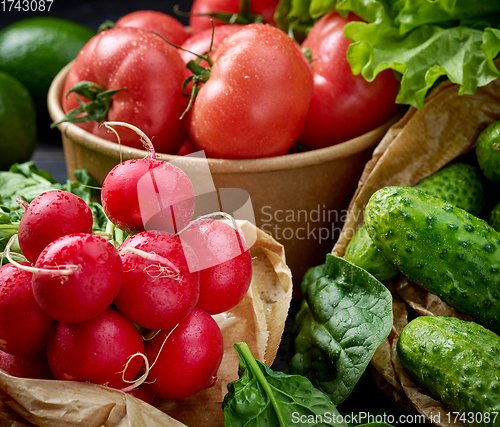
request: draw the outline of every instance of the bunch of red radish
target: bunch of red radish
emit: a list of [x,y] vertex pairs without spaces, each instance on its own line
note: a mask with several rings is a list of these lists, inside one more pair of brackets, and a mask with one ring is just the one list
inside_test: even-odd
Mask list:
[[86,203],[76,195],[55,189],[37,197],[27,206],[19,226],[18,243],[26,262],[14,261],[8,244],[6,254],[10,262],[0,268],[0,360],[0,368],[16,376],[92,382],[129,392],[150,402],[156,396],[172,399],[187,398],[214,384],[224,351],[222,333],[212,315],[229,310],[241,301],[249,288],[252,275],[252,260],[241,231],[227,222],[208,217],[194,220],[195,194],[190,178],[179,167],[156,159],[153,147],[149,140],[150,158],[125,161],[116,166],[107,176],[102,186],[102,204],[110,222],[131,235],[120,244],[113,244],[106,235],[92,234],[92,214]]

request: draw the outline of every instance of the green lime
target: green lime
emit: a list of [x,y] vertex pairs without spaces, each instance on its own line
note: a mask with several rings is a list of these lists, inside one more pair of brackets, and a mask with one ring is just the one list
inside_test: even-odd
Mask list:
[[0,30],[0,70],[8,73],[24,84],[33,97],[40,120],[50,122],[47,106],[47,95],[51,82],[59,71],[67,64],[76,57],[78,53],[87,41],[96,34],[92,29],[75,22],[64,19],[52,17],[34,17],[18,21]]
[[0,170],[6,170],[14,163],[19,163],[27,161],[30,159],[36,147],[37,141],[37,135],[36,112],[34,103],[30,94],[23,84],[10,75],[0,71]]
[[476,154],[479,166],[486,178],[494,182],[500,183],[500,120],[491,124],[481,132],[477,140]]

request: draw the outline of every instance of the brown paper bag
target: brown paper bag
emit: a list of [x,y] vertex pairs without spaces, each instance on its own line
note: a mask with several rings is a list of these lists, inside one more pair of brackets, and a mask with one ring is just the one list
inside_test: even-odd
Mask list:
[[[427,98],[423,110],[410,108],[400,121],[393,125],[375,150],[372,158],[366,165],[350,204],[341,234],[331,253],[343,257],[347,244],[364,220],[364,209],[371,195],[377,190],[389,185],[412,186],[475,147],[477,136],[488,125],[500,119],[500,79],[484,87],[479,88],[476,95],[459,96],[457,86],[447,81],[439,85]],[[421,315],[443,315],[464,317],[435,296],[405,278],[398,282],[387,284],[393,296],[394,327],[388,338],[377,350],[372,360],[372,365],[376,372],[374,378],[381,389],[395,402],[409,409],[423,414],[429,422],[442,427],[446,426],[448,409],[431,397],[414,383],[398,362],[395,346],[400,331],[408,321],[407,305]]]
[[256,234],[256,242],[251,248],[254,272],[249,291],[239,305],[224,313],[214,316],[222,330],[225,350],[217,381],[213,387],[182,401],[156,399],[153,407],[121,391],[93,384],[65,381],[22,379],[11,376],[0,370],[0,426],[18,427],[34,425],[44,427],[73,426],[98,427],[158,427],[173,426],[208,427],[223,426],[224,422],[221,404],[227,391],[227,383],[238,379],[238,358],[233,345],[237,342],[246,342],[255,357],[270,366],[273,362],[281,340],[292,294],[291,272],[286,263],[283,246],[249,222],[238,223],[245,235]]
[[375,191],[388,185],[411,186],[440,169],[454,159],[475,147],[477,137],[482,130],[494,121],[500,120],[500,81],[496,80],[484,87],[479,88],[476,95],[458,95],[458,87],[447,81],[438,86],[427,98],[423,110],[409,109],[400,121],[393,125],[374,151],[373,157],[366,165],[348,209],[345,222],[339,238],[332,252],[339,256],[343,256],[345,248],[354,233],[364,220],[363,211],[370,197]]

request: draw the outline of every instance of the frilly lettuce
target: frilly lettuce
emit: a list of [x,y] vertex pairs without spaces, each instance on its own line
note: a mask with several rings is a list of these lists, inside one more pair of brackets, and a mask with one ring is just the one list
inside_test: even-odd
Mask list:
[[351,11],[367,22],[351,22],[345,26],[344,33],[352,42],[346,55],[354,75],[360,74],[370,82],[383,70],[392,69],[401,75],[401,85],[396,102],[422,108],[425,97],[430,89],[443,77],[458,85],[460,95],[476,93],[478,87],[484,86],[500,76],[494,61],[500,51],[500,0],[483,0],[475,2],[466,0],[281,0],[276,18],[278,26],[287,32],[292,25],[307,33],[307,28],[323,15],[334,10],[345,16]]

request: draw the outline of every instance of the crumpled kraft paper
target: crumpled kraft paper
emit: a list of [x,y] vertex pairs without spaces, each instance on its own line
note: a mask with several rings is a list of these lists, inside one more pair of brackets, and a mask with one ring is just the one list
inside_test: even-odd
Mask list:
[[[366,165],[350,204],[340,236],[332,251],[336,256],[343,256],[347,245],[357,229],[364,221],[364,209],[371,195],[379,189],[389,185],[412,186],[441,168],[453,160],[475,148],[477,138],[480,132],[490,124],[500,119],[500,80],[498,79],[484,87],[479,88],[476,94],[459,96],[457,86],[448,81],[442,83],[427,97],[423,111],[411,107],[400,121],[393,125],[374,151],[372,158]],[[391,334],[377,350],[372,360],[375,382],[394,401],[410,411],[423,414],[429,423],[442,427],[448,426],[448,409],[427,394],[422,388],[415,384],[399,363],[395,349],[399,333],[408,321],[407,306],[420,315],[445,315],[466,318],[434,295],[428,293],[419,286],[404,278],[387,284],[393,296],[394,325]]]
[[233,345],[237,342],[247,342],[254,356],[270,366],[274,360],[282,335],[292,295],[291,270],[287,267],[283,246],[249,222],[241,221],[239,225],[245,234],[254,233],[257,238],[251,249],[254,271],[249,291],[239,305],[224,313],[214,316],[223,333],[225,350],[216,385],[186,400],[174,401],[157,398],[152,406],[118,390],[93,384],[67,381],[25,379],[13,377],[0,370],[0,427],[21,427],[33,425],[43,427],[76,426],[94,427],[162,427],[199,426],[210,427],[223,426],[224,422],[221,404],[227,391],[227,383],[238,379],[238,358]]
[[438,86],[427,98],[423,110],[410,108],[400,121],[393,125],[374,151],[372,158],[366,165],[358,184],[357,190],[351,200],[341,234],[332,252],[338,256],[343,256],[345,248],[355,231],[364,221],[364,208],[372,194],[377,190],[389,185],[411,186],[440,169],[454,159],[475,147],[477,137],[482,130],[490,124],[500,119],[500,78],[484,87],[478,88],[476,95],[458,95],[458,86],[447,81]]

